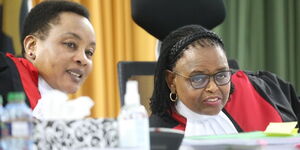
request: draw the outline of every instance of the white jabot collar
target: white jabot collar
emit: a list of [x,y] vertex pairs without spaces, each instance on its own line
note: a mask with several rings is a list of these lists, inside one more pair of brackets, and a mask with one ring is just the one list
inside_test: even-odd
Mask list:
[[49,111],[53,112],[52,110],[55,102],[62,102],[66,99],[68,98],[66,93],[60,91],[53,88],[40,76],[38,78],[38,88],[41,95],[41,99],[39,99],[37,104],[33,110],[33,116],[39,119],[43,119],[46,113],[49,117]]
[[221,111],[219,114],[215,115],[203,115],[196,113],[191,110],[184,104],[179,100],[175,106],[176,109],[178,113],[186,118],[187,120],[185,131],[185,136],[191,136],[208,135],[212,135],[229,134],[238,133],[236,129],[229,118]]
[[48,92],[54,90],[40,75],[38,78],[38,88],[41,95],[42,98],[43,96],[44,95],[48,93]]

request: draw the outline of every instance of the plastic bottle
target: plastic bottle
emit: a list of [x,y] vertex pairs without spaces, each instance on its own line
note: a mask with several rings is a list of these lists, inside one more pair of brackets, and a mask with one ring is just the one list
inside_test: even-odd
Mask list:
[[5,107],[5,110],[3,116],[2,114],[2,118],[4,125],[2,131],[2,135],[3,137],[2,142],[3,150],[31,150],[33,145],[33,142],[31,138],[32,136],[32,130],[33,126],[32,117],[32,112],[30,108],[25,104],[25,96],[23,92],[11,92],[9,93],[8,94],[8,103]]
[[125,104],[122,108],[120,113],[118,117],[119,135],[119,146],[122,147],[127,148],[131,147],[132,148],[136,148],[146,150],[150,150],[149,126],[149,121],[147,112],[144,106],[140,104],[140,97],[138,91],[138,86],[137,81],[133,81],[129,80],[126,84],[126,91],[127,91],[124,98],[125,98]]

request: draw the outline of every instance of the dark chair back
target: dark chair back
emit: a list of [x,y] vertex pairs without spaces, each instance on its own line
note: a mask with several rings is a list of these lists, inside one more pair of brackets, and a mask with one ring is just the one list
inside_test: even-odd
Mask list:
[[164,37],[172,31],[182,26],[192,24],[198,24],[208,29],[212,29],[218,25],[222,23],[225,18],[226,14],[225,6],[223,0],[131,0],[132,17],[136,24],[137,24],[144,29],[149,33],[161,41],[165,38]]
[[117,67],[118,69],[119,89],[120,96],[121,102],[121,106],[125,105],[124,104],[124,96],[126,92],[126,83],[129,78],[133,76],[148,75],[152,75],[153,77],[155,70],[156,62],[154,61],[121,61],[119,62]]

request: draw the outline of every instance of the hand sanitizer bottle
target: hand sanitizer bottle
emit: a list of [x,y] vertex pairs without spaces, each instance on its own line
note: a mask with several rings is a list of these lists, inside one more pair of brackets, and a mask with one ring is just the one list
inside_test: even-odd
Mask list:
[[138,85],[137,81],[129,80],[126,84],[125,104],[122,108],[120,113],[118,117],[119,135],[119,146],[121,147],[132,148],[136,148],[146,150],[150,150],[149,128],[149,121],[147,112],[144,106],[140,104],[140,97],[138,91]]

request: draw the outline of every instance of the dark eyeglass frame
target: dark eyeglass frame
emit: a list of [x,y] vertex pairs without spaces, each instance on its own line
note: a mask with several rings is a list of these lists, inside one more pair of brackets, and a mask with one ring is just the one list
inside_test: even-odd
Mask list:
[[[186,76],[179,73],[175,71],[169,71],[175,74],[185,78],[188,79],[191,85],[194,89],[198,89],[205,88],[208,84],[210,82],[210,78],[213,77],[214,80],[213,80],[216,85],[218,86],[222,86],[227,84],[231,81],[231,77],[233,73],[232,70],[223,70],[225,71],[220,71],[211,75],[205,74],[198,74],[191,76]],[[198,76],[200,76],[198,75],[205,76],[207,77],[205,82],[204,82],[202,86],[196,86],[194,85],[192,80],[191,78]],[[218,74],[219,76],[221,72],[222,73],[225,73],[223,72],[227,73],[225,72],[229,73],[229,80],[227,82],[223,83],[219,83],[219,80],[218,82],[216,78]]]

